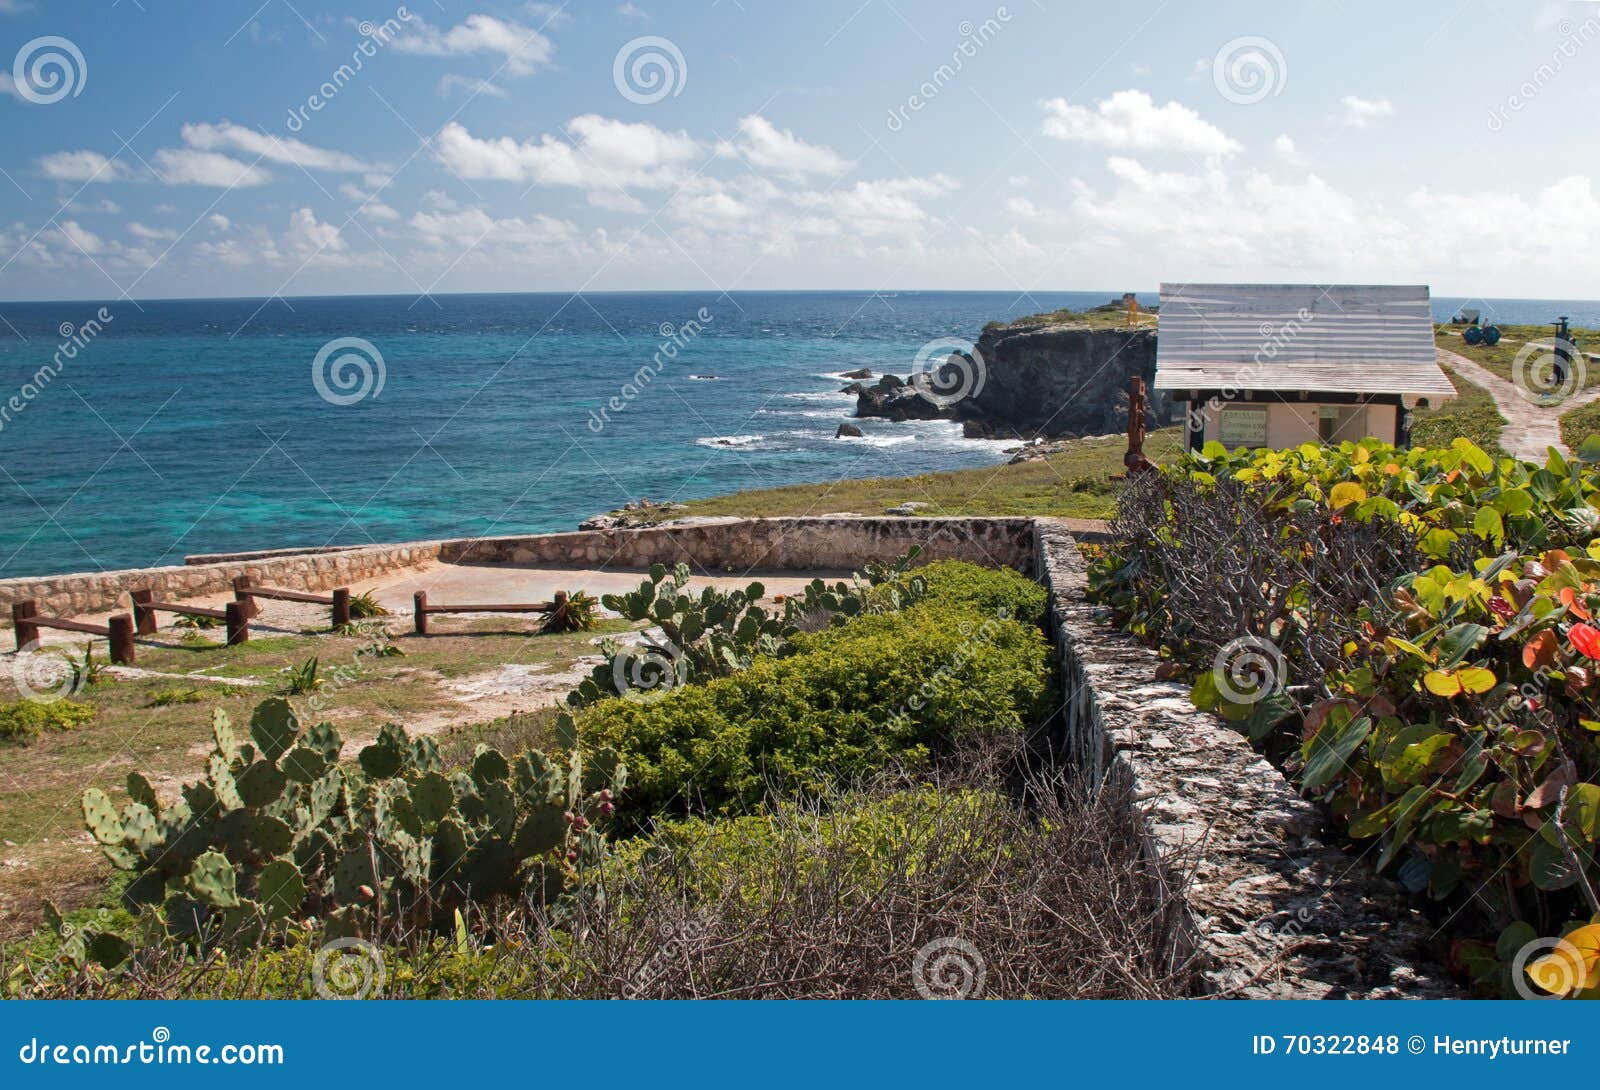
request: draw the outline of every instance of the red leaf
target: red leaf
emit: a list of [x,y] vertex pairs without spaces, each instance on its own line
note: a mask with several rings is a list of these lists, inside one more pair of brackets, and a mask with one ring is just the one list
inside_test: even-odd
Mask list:
[[1583,623],[1573,624],[1569,631],[1568,636],[1574,648],[1590,659],[1600,660],[1600,629]]
[[1517,610],[1510,602],[1500,595],[1494,595],[1489,602],[1489,608],[1494,614],[1504,621],[1510,621],[1516,616]]
[[1526,667],[1531,670],[1538,670],[1549,667],[1555,661],[1559,648],[1556,636],[1550,631],[1546,630],[1538,633],[1530,639],[1523,648],[1522,659]]
[[1559,597],[1570,613],[1584,621],[1592,620],[1593,616],[1575,590],[1570,587],[1563,587],[1560,592]]

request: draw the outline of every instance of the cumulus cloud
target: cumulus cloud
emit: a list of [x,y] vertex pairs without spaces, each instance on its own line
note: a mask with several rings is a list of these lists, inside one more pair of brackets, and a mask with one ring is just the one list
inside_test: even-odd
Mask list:
[[181,131],[182,139],[191,147],[205,151],[237,151],[274,162],[298,166],[306,169],[356,173],[374,170],[375,166],[346,153],[314,146],[293,138],[278,137],[225,121],[219,124],[185,124]]
[[414,21],[416,29],[411,33],[396,39],[391,47],[397,52],[425,56],[448,57],[487,54],[500,57],[503,68],[512,75],[526,75],[549,63],[554,51],[553,42],[536,30],[518,23],[499,19],[486,14],[474,14],[447,30],[438,29],[419,19]]
[[630,123],[591,114],[575,118],[566,126],[571,142],[547,134],[534,141],[518,141],[510,137],[479,139],[458,122],[447,123],[434,143],[438,159],[462,178],[474,180],[497,180],[622,192],[631,188],[658,189],[673,185],[685,176],[687,165],[700,154],[700,145],[684,132],[670,132],[646,123]]
[[150,241],[178,239],[179,233],[176,229],[150,227],[136,221],[130,221],[127,225],[129,233],[142,240]]
[[1396,111],[1391,101],[1387,99],[1368,99],[1353,95],[1347,95],[1341,101],[1344,123],[1353,127],[1364,127],[1377,118],[1392,116]]
[[35,162],[41,175],[51,180],[82,183],[97,182],[111,182],[121,180],[127,171],[120,164],[97,152],[89,150],[55,152],[39,158]]
[[1217,127],[1201,118],[1197,112],[1174,101],[1158,107],[1147,92],[1126,90],[1114,93],[1091,108],[1072,104],[1062,97],[1043,102],[1046,115],[1041,129],[1045,134],[1061,140],[1128,150],[1177,151],[1206,155],[1229,155],[1239,150],[1240,145]]
[[440,78],[437,87],[438,94],[442,97],[447,97],[458,91],[471,95],[479,95],[502,99],[510,98],[508,91],[486,80],[455,74],[446,74]]
[[719,150],[739,155],[756,168],[790,176],[813,174],[830,175],[843,174],[852,164],[826,146],[806,142],[787,129],[781,130],[761,115],[749,115],[739,120],[737,137]]
[[152,162],[162,182],[171,185],[196,185],[223,188],[253,187],[263,185],[271,180],[271,174],[257,165],[243,163],[217,152],[186,148],[182,149],[160,149],[154,154]]

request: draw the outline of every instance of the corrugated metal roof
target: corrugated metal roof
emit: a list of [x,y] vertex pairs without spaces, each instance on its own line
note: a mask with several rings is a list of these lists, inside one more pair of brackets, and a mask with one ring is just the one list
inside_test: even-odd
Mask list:
[[1438,365],[1428,287],[1422,286],[1162,284],[1159,320],[1156,390],[1217,389],[1406,394],[1437,400],[1455,397],[1454,387]]

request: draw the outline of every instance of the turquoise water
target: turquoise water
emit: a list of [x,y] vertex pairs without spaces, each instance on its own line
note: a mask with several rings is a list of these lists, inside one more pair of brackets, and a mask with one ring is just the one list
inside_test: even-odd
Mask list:
[[[107,303],[108,322],[90,339],[99,303],[0,304],[0,577],[169,563],[198,552],[572,529],[584,517],[640,497],[669,501],[792,483],[914,473],[998,463],[1006,444],[964,439],[954,424],[865,422],[859,441],[832,438],[853,407],[838,374],[857,367],[907,374],[919,347],[934,337],[976,338],[984,323],[1060,307],[1100,304],[1106,293],[692,293],[331,298]],[[338,338],[363,338],[383,357],[382,386],[350,404],[329,403],[313,383],[313,362],[324,345]],[[1476,301],[1501,321],[1543,321],[1560,312],[1600,326],[1600,304]],[[63,348],[63,323],[82,346],[44,384],[31,381]],[[623,388],[660,354],[660,370],[632,395]],[[362,393],[328,382],[334,399]],[[1461,301],[1439,300],[1437,310],[1446,317]]]

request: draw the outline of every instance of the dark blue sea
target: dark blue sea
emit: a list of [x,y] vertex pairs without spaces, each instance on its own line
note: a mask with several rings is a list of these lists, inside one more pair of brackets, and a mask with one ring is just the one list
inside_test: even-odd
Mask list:
[[[984,323],[1057,308],[1098,305],[1115,293],[862,292],[553,294],[0,304],[0,577],[174,563],[199,552],[560,530],[630,500],[678,501],[744,489],[995,464],[1005,443],[964,439],[953,424],[862,421],[863,439],[832,438],[853,407],[839,374],[857,368],[906,374],[921,346],[936,338],[976,339]],[[1444,319],[1465,301],[1502,321],[1543,321],[1565,312],[1579,325],[1600,326],[1600,304],[1440,299],[1435,310]]]

